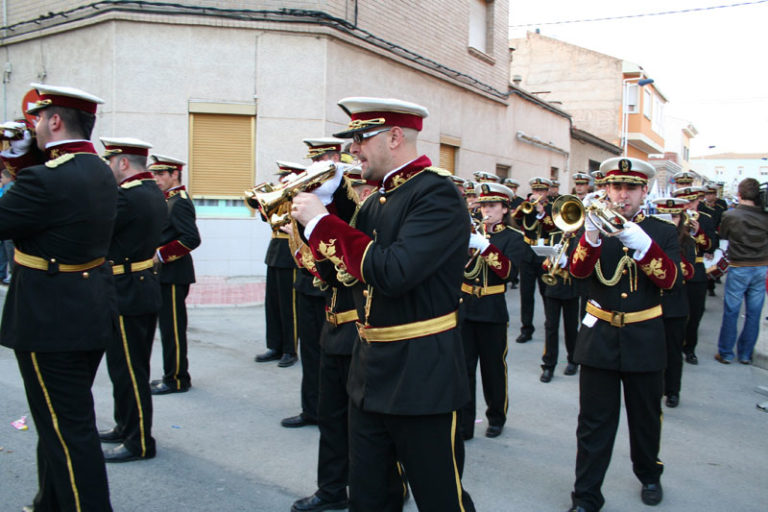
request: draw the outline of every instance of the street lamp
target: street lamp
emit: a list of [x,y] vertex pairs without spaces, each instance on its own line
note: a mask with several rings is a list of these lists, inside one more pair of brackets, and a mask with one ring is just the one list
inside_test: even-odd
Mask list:
[[[627,156],[628,119],[628,95],[629,87],[631,82],[636,82],[638,86],[642,87],[654,83],[654,79],[646,78],[635,77],[624,79],[622,83],[623,89],[623,101],[622,132],[622,140],[623,156]],[[638,104],[640,99],[638,94]]]

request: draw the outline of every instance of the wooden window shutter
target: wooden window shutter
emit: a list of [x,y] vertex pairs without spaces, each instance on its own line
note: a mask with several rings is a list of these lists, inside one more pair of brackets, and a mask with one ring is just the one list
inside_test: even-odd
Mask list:
[[218,198],[242,198],[243,191],[254,186],[254,163],[255,117],[246,115],[190,113],[190,152],[189,173],[190,193],[195,197]]
[[455,175],[455,165],[456,147],[445,144],[440,144],[439,166],[444,169],[448,170]]

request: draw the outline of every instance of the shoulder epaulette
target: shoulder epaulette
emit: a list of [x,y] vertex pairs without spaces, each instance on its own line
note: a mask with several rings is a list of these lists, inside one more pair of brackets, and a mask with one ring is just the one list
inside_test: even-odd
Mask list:
[[139,186],[143,183],[144,180],[134,180],[120,185],[120,187],[124,189],[128,189],[133,188]]
[[434,166],[430,166],[423,169],[426,171],[429,171],[444,177],[449,177],[453,175],[451,172],[443,168],[438,167]]
[[185,190],[181,190],[179,195],[184,199],[189,199],[189,197],[186,191]]
[[667,223],[673,226],[677,227],[677,224],[676,224],[671,220],[663,218],[655,214],[653,214],[649,216],[649,217],[657,220],[663,222]]
[[76,156],[72,153],[66,153],[56,158],[45,162],[45,166],[49,168],[55,168],[71,160]]

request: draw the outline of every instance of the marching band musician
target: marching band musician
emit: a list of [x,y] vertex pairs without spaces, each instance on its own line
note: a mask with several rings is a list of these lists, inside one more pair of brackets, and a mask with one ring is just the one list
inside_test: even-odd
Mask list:
[[550,185],[547,192],[547,196],[550,204],[556,200],[560,196],[559,189],[560,184],[557,179],[550,180]]
[[186,392],[191,386],[188,358],[186,298],[191,284],[195,282],[194,262],[190,252],[199,246],[201,241],[196,222],[196,216],[194,204],[182,182],[182,170],[185,162],[168,156],[150,155],[151,163],[147,169],[153,174],[159,188],[165,195],[167,206],[167,215],[159,246],[156,252],[155,261],[160,263],[159,278],[161,286],[162,303],[158,317],[163,353],[163,378],[150,382],[152,395]]
[[[521,224],[524,234],[524,241],[530,245],[538,245],[540,240],[544,243],[554,226],[546,204],[547,198],[547,192],[551,183],[547,178],[535,177],[528,181],[532,191],[529,201],[535,205],[529,214],[523,212],[522,204],[514,211],[512,216]],[[537,256],[533,262],[521,261],[520,272],[520,304],[521,326],[520,333],[516,340],[517,343],[524,343],[532,339],[532,335],[535,330],[533,323],[534,311],[534,298],[537,282],[539,281],[539,290],[543,297],[542,284],[539,280],[542,270],[541,266],[545,258]]]
[[292,214],[305,228],[304,234],[319,265],[333,265],[351,279],[358,316],[359,340],[354,345],[347,389],[349,393],[350,477],[350,511],[402,510],[402,482],[395,468],[398,460],[404,464],[418,509],[452,512],[475,510],[470,497],[463,490],[460,477],[463,471],[463,441],[457,433],[457,410],[469,400],[462,346],[457,319],[461,279],[466,262],[470,223],[459,194],[450,179],[430,169],[430,160],[417,152],[417,136],[428,113],[424,107],[401,100],[357,97],[340,100],[339,105],[351,118],[348,129],[334,136],[353,139],[350,151],[361,161],[363,178],[378,181],[379,189],[364,202],[355,218],[355,228],[328,212],[316,195],[303,193],[294,197]]
[[517,272],[522,260],[532,261],[536,256],[524,241],[522,233],[508,226],[509,202],[514,194],[506,186],[491,182],[480,183],[478,201],[483,218],[481,232],[471,233],[469,245],[476,255],[471,259],[462,284],[461,330],[469,382],[470,400],[461,410],[462,433],[465,440],[473,438],[476,412],[475,387],[478,359],[480,363],[483,391],[487,406],[488,425],[485,435],[492,438],[501,434],[505,422],[508,405],[508,391],[506,357],[508,349],[507,332],[509,317],[505,298],[506,284]]
[[106,354],[108,372],[113,385],[115,427],[98,433],[102,442],[118,444],[104,453],[106,462],[122,462],[152,458],[156,455],[155,439],[151,436],[153,410],[149,376],[151,351],[161,302],[161,287],[154,266],[153,256],[161,241],[161,236],[168,210],[163,192],[159,189],[152,174],[145,169],[151,144],[134,138],[114,138],[100,137],[106,151],[103,156],[108,163],[118,184],[117,215],[108,257],[111,264],[117,291],[119,316],[119,336],[107,347]]
[[593,179],[594,185],[594,191],[596,192],[605,188],[605,174],[599,170],[591,171],[591,175]]
[[0,344],[14,350],[38,436],[37,457],[39,489],[31,508],[38,511],[59,510],[88,510],[111,511],[106,469],[96,426],[92,387],[104,350],[117,336],[117,301],[111,268],[106,260],[115,219],[118,192],[114,177],[89,140],[101,99],[75,88],[33,84],[41,99],[26,112],[39,117],[35,127],[36,138],[25,137],[12,145],[13,156],[20,157],[34,144],[47,155],[45,164],[18,169],[15,185],[0,197],[0,239],[14,239],[16,265],[5,302],[0,330]]
[[510,210],[513,211],[525,200],[516,193],[520,185],[518,180],[511,178],[506,178],[503,180],[503,184],[512,191],[513,195],[512,199],[510,201]]
[[[296,293],[294,287],[297,269],[288,244],[289,235],[278,228],[273,227],[270,241],[265,256],[265,263],[267,267],[265,299],[266,334],[267,352],[256,355],[254,361],[258,363],[278,360],[277,365],[282,368],[292,366],[297,360],[298,336],[296,324]],[[294,174],[302,173],[307,166],[283,161],[277,161],[278,170],[277,175],[281,182]]]
[[674,191],[672,196],[686,201],[686,209],[691,236],[693,236],[696,244],[696,255],[694,260],[695,274],[692,280],[687,280],[686,286],[689,304],[689,313],[683,347],[684,359],[689,364],[699,364],[695,351],[698,340],[698,328],[705,309],[706,289],[710,280],[706,278],[706,270],[704,264],[704,255],[714,252],[716,232],[711,217],[706,213],[698,210],[700,187],[683,187]]
[[[570,512],[595,512],[605,503],[600,489],[609,464],[619,420],[622,387],[627,411],[633,471],[642,484],[641,499],[646,505],[654,505],[662,501],[661,474],[664,467],[658,458],[661,428],[661,402],[666,353],[660,291],[672,288],[679,277],[680,250],[676,231],[673,226],[654,217],[646,217],[640,209],[647,193],[648,181],[656,172],[648,162],[632,158],[612,158],[603,162],[600,169],[605,173],[610,208],[602,216],[622,226],[615,236],[601,236],[600,221],[588,212],[582,236],[571,257],[570,272],[574,277],[586,280],[589,300],[577,341],[574,360],[582,366],[580,377],[580,409],[577,432],[576,477]],[[630,221],[616,221],[616,212]]]
[[574,184],[573,194],[581,200],[584,201],[585,198],[589,191],[590,176],[588,174],[579,172],[580,173],[574,173],[572,177]]
[[696,257],[696,244],[690,232],[692,220],[685,213],[686,200],[677,198],[660,198],[653,201],[660,217],[667,214],[676,227],[681,250],[681,257],[680,268],[684,280],[670,290],[664,290],[662,294],[662,304],[667,354],[667,365],[664,377],[664,393],[667,407],[673,408],[679,405],[683,361],[682,352],[689,312],[689,303],[687,285],[694,276],[694,261]]
[[464,186],[464,197],[467,208],[473,218],[479,218],[479,209],[476,203],[477,195],[475,189],[476,184],[473,181],[467,180]]
[[[568,376],[576,375],[579,366],[573,360],[575,344],[578,333],[579,317],[579,301],[581,296],[579,283],[574,283],[567,269],[568,265],[567,257],[574,249],[575,243],[570,245],[564,261],[556,262],[550,261],[549,266],[554,265],[564,270],[564,272],[555,272],[553,276],[557,282],[553,285],[542,285],[544,301],[545,319],[545,344],[542,359],[540,382],[547,383],[552,380],[559,355],[559,334],[560,316],[562,311],[564,338],[567,357],[567,362],[564,374]],[[557,230],[550,233],[550,245],[564,244],[570,238],[578,239],[582,230],[572,234]]]

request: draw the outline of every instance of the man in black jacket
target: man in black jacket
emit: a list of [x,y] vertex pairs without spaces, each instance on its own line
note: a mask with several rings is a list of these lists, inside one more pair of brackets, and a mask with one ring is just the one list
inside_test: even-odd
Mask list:
[[379,181],[381,187],[363,203],[351,226],[338,217],[329,213],[315,194],[300,194],[293,200],[294,217],[305,226],[305,235],[319,265],[334,265],[353,287],[360,340],[354,345],[347,389],[350,395],[349,425],[350,445],[350,510],[400,510],[403,502],[402,481],[396,469],[398,460],[404,465],[418,508],[449,512],[474,510],[470,497],[462,490],[463,440],[457,434],[457,410],[469,400],[461,339],[457,323],[460,287],[467,256],[470,223],[460,195],[451,180],[435,170],[426,156],[419,156],[416,143],[427,109],[409,102],[378,98],[346,98],[338,103],[352,118],[347,130],[334,136],[353,139],[350,151],[360,159],[363,178]]
[[163,352],[164,375],[162,379],[151,382],[151,394],[164,394],[187,391],[191,385],[188,367],[186,330],[187,320],[185,300],[189,291],[190,284],[195,282],[194,266],[190,252],[200,245],[200,236],[196,225],[194,205],[185,188],[181,183],[181,173],[185,162],[166,156],[151,155],[153,162],[149,167],[160,189],[164,192],[167,204],[167,219],[161,235],[161,245],[156,252],[155,261],[160,263],[160,276],[162,303],[159,315],[159,322]]
[[102,138],[105,154],[119,187],[117,214],[113,236],[108,254],[118,294],[119,320],[119,335],[107,348],[107,365],[113,386],[115,428],[99,432],[101,441],[119,445],[105,451],[105,461],[110,462],[122,462],[155,457],[155,441],[151,434],[152,418],[152,402],[149,381],[150,356],[161,299],[160,285],[155,271],[153,258],[159,245],[167,208],[163,194],[159,189],[152,174],[145,169],[150,144],[134,138]]
[[[117,190],[114,177],[89,140],[95,120],[96,105],[104,101],[74,88],[32,84],[42,98],[28,111],[39,116],[36,129],[38,147],[46,153],[47,162],[19,170],[15,185],[0,198],[0,239],[14,239],[16,265],[4,306],[0,339],[0,344],[14,349],[38,435],[38,468],[39,490],[34,500],[34,510],[88,510],[111,511],[106,470],[97,432],[91,387],[104,351],[117,335],[117,305],[111,267],[106,261],[116,214]],[[19,155],[29,149],[16,145]]]

